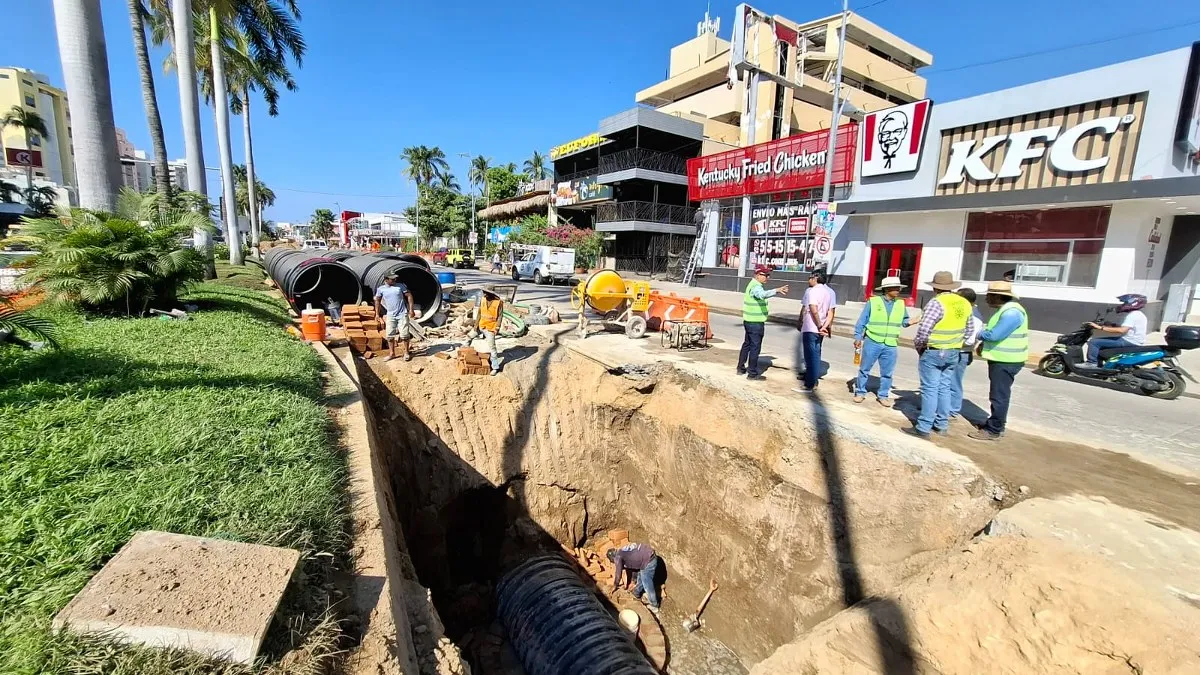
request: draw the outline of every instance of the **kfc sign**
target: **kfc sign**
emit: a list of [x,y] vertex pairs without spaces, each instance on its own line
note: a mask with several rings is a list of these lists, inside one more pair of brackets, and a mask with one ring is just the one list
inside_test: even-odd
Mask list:
[[925,136],[931,101],[927,99],[870,113],[865,116],[863,124],[864,133],[861,175],[865,177],[893,174],[916,171]]
[[999,120],[985,121],[969,126],[943,130],[939,155],[941,159],[936,190],[939,195],[1066,186],[1131,180],[1145,110],[1146,96],[1140,93]]
[[[828,131],[818,131],[694,159],[688,160],[689,199],[695,201],[814,188],[822,185],[828,154]],[[858,125],[848,123],[838,129],[838,144],[833,162],[832,181],[835,185],[853,182],[853,159],[857,142]]]
[[43,167],[41,151],[13,148],[5,148],[6,163],[12,166],[31,167]]

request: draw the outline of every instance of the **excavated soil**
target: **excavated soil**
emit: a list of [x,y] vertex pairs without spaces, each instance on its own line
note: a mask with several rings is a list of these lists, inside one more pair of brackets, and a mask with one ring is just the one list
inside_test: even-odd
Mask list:
[[[497,657],[483,664],[470,655],[470,645],[496,645],[493,585],[506,570],[531,552],[583,545],[613,527],[629,528],[632,540],[650,543],[661,554],[667,569],[665,612],[671,672],[741,672],[844,608],[890,589],[980,532],[996,512],[995,485],[974,466],[947,453],[872,440],[837,425],[803,402],[776,397],[760,400],[735,397],[705,381],[668,367],[608,369],[553,341],[516,347],[501,377],[460,376],[450,361],[422,359],[420,365],[358,361],[361,385],[407,551],[420,584],[428,588],[448,638],[463,646],[474,672],[504,672]],[[711,576],[720,582],[699,634],[685,635],[677,624],[697,606]]]

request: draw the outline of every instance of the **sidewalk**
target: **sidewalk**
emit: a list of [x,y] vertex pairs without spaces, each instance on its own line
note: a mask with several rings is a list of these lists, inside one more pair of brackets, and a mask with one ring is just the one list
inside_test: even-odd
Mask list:
[[[656,280],[651,286],[656,290],[688,298],[697,297],[709,305],[710,312],[741,317],[743,293],[685,286],[682,284]],[[776,296],[770,300],[770,322],[795,326],[802,310],[801,298],[806,285],[792,284],[787,297]],[[865,302],[847,302],[837,306],[832,334],[843,337],[853,337],[855,325]],[[1035,368],[1043,356],[1057,341],[1058,333],[1032,330],[1030,334],[1030,353],[1025,367]],[[1183,368],[1194,375],[1200,377],[1200,350],[1183,351],[1177,359]],[[916,329],[915,324],[902,331],[900,343],[911,348]],[[1162,343],[1163,337],[1161,332],[1147,334],[1147,344]]]

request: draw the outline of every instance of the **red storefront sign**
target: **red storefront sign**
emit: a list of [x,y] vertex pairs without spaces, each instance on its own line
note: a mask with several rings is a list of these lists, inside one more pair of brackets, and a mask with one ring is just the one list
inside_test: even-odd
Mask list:
[[[828,131],[816,131],[721,153],[688,160],[689,199],[693,201],[750,195],[766,194],[819,187],[823,185],[829,135]],[[832,174],[833,185],[853,182],[858,124],[846,124],[839,127]]]
[[5,148],[6,161],[9,165],[25,167],[43,167],[41,151],[15,148]]

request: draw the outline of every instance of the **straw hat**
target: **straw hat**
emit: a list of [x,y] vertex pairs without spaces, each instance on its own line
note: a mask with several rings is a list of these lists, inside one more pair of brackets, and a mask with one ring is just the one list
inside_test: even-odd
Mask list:
[[904,288],[905,286],[901,281],[899,277],[894,276],[890,276],[884,278],[879,286],[874,290],[881,291],[888,288]]
[[1015,299],[1020,298],[1013,291],[1011,282],[1002,280],[989,282],[986,293],[989,294],[1005,296]]
[[929,285],[936,290],[947,291],[951,291],[955,290],[961,286],[961,282],[955,281],[951,272],[947,271],[937,271]]

